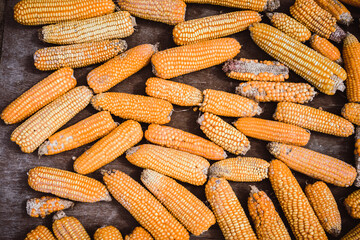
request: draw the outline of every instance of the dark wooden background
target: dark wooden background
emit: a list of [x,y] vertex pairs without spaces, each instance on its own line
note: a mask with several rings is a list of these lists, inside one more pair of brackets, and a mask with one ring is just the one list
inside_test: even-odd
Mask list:
[[[0,239],[23,239],[30,230],[41,224],[51,228],[51,216],[44,219],[29,217],[25,212],[25,201],[30,198],[43,196],[43,193],[32,190],[27,184],[27,170],[37,166],[49,166],[73,171],[73,156],[78,157],[93,144],[90,144],[67,152],[52,156],[46,156],[39,158],[36,153],[28,154],[22,153],[17,145],[9,140],[10,134],[19,124],[6,126],[1,120],[0,129]],[[41,72],[34,67],[33,60],[33,54],[37,49],[50,46],[50,44],[42,43],[37,37],[38,26],[23,26],[15,22],[13,18],[13,7],[19,0],[0,0],[0,10],[4,18],[0,30],[3,36],[2,43],[0,77],[0,106],[1,110],[22,93],[51,73]],[[92,237],[97,228],[106,225],[113,225],[119,229],[123,235],[129,234],[138,224],[130,214],[114,199],[112,202],[84,203],[76,203],[73,209],[68,209],[66,213],[79,219]],[[126,39],[130,48],[143,43],[160,43],[160,50],[175,46],[171,36],[173,27],[161,23],[153,22],[137,18],[138,27],[136,32]],[[233,92],[235,88],[240,82],[226,77],[219,65],[211,68],[179,77],[172,80],[189,84],[203,90],[209,88]],[[354,137],[342,138],[313,132],[307,148],[327,154],[353,164]],[[179,128],[204,137],[196,122],[199,112],[195,112],[190,108],[174,106],[175,110],[171,122],[167,125]],[[110,90],[114,91],[138,94],[145,94],[145,82],[147,78],[152,77],[151,66],[148,66]],[[340,110],[346,102],[346,95],[339,92],[332,97],[319,93],[309,105],[315,107],[321,107],[325,110],[340,115]],[[349,217],[343,205],[344,198],[357,188],[353,187],[345,188],[329,186],[336,198],[342,215],[342,236],[360,222]],[[263,60],[271,58],[257,47],[252,41],[249,35],[249,31],[243,31],[232,36],[240,42],[243,47],[238,57],[255,58]],[[186,15],[187,20],[236,10],[223,7],[206,5],[188,4]],[[108,169],[118,169],[125,172],[138,181],[142,169],[132,165],[122,156],[103,168]],[[273,158],[266,149],[266,142],[250,138],[251,144],[251,150],[245,156],[260,157],[269,161]],[[240,183],[230,182],[242,205],[248,214],[246,204],[249,191],[249,183]],[[266,191],[275,204],[286,225],[290,229],[273,192],[269,180],[254,184],[259,188]],[[215,225],[199,237],[191,236],[191,239],[223,239],[219,226]],[[353,15],[356,19],[354,24],[345,29],[359,37],[359,23],[360,9],[349,7]],[[86,85],[86,76],[88,72],[97,66],[91,66],[86,68],[76,69],[75,74],[79,85]],[[89,106],[63,127],[67,127],[97,112]],[[272,103],[261,104],[265,111],[260,118],[270,119],[274,111],[276,104]],[[184,184],[188,189],[205,202],[204,186],[196,187],[188,184]],[[314,183],[316,180],[299,173],[293,172],[303,188],[308,183]],[[281,0],[281,7],[279,11],[288,13],[295,0]],[[289,81],[304,81],[292,72]],[[101,173],[97,171],[89,176],[101,180]],[[123,120],[115,117],[115,121],[122,122]],[[269,22],[264,15],[263,22]],[[229,123],[235,119],[226,118]],[[148,124],[142,124],[144,131]],[[141,143],[147,143],[144,139]]]

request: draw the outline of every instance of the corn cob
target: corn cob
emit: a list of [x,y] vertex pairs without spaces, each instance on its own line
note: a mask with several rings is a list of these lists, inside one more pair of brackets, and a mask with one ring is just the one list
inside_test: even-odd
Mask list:
[[76,148],[89,143],[98,139],[105,136],[113,130],[117,125],[113,120],[110,113],[106,111],[102,111],[87,118],[65,129],[58,132],[53,135],[39,147],[38,153],[41,157],[41,155],[51,155],[56,154]]
[[360,224],[359,224],[355,227],[342,238],[340,239],[343,240],[358,240],[360,237]]
[[350,122],[343,118],[334,114],[318,109],[313,108],[308,106],[287,102],[279,102],[277,106],[276,110],[273,116],[274,119],[286,123],[295,125],[314,131],[316,131],[332,135],[344,137],[348,137],[354,133],[354,126]]
[[244,30],[248,28],[253,23],[261,21],[261,16],[259,13],[252,11],[237,11],[234,12],[195,19],[183,22],[176,25],[173,30],[173,38],[174,42],[178,45],[185,45],[201,41],[214,39],[230,35]]
[[107,227],[102,227],[97,229],[94,235],[94,240],[123,240],[122,236],[119,230],[113,226],[105,226]]
[[44,196],[40,198],[35,198],[27,200],[26,205],[26,210],[28,215],[32,217],[38,217],[45,218],[46,215],[50,215],[53,212],[63,210],[68,208],[73,207],[74,203],[70,201],[62,199],[55,197],[48,196]]
[[356,178],[354,184],[356,187],[360,187],[360,127],[358,127],[356,128],[355,141],[355,152],[354,150],[355,158],[355,165],[357,172],[358,173]]
[[285,64],[292,70],[308,81],[325,94],[332,95],[338,90],[342,91],[346,88],[343,83],[347,76],[345,70],[335,63],[308,47],[278,30],[266,24],[261,23],[257,23],[250,27],[251,36],[255,43],[272,57]]
[[179,0],[117,0],[117,2],[120,6],[121,9],[130,12],[132,15],[149,20],[161,22],[171,25],[175,25],[185,20],[185,15],[186,5],[183,1]]
[[352,23],[354,19],[352,17],[350,12],[340,1],[336,0],[315,0],[316,3],[322,8],[330,13],[331,13],[332,16],[336,18],[339,23],[344,24],[348,26]]
[[149,44],[143,44],[133,48],[129,50],[124,53],[117,56],[100,66],[94,69],[88,74],[87,79],[89,86],[93,89],[95,93],[105,92],[117,84],[121,82],[130,76],[137,72],[149,63],[151,57],[157,50],[157,46]]
[[125,240],[153,240],[153,238],[151,236],[144,228],[140,227],[136,227],[131,234],[125,236]]
[[105,165],[111,162],[124,153],[128,149],[132,147],[140,141],[142,140],[143,134],[141,126],[138,122],[131,120],[127,120],[103,138],[96,143],[88,150],[78,157],[74,163],[74,170],[81,174],[88,174],[95,171]]
[[241,46],[234,38],[222,38],[220,39],[209,40],[188,45],[172,48],[157,52],[152,56],[151,60],[153,67],[153,73],[158,77],[168,79],[214,66],[222,63],[223,62],[236,56],[240,51]]
[[51,232],[47,227],[40,225],[34,229],[29,232],[26,237],[25,240],[56,240],[52,233]]
[[357,0],[340,0],[344,3],[352,6],[359,7],[360,7],[360,2]]
[[308,184],[305,189],[305,193],[321,224],[325,231],[337,238],[341,231],[341,218],[339,210],[336,202],[333,195],[328,187],[324,182],[319,181],[313,184]]
[[172,179],[149,169],[142,170],[141,181],[146,187],[179,221],[179,222],[183,224],[188,231],[197,236],[208,230],[211,226],[216,223],[215,217],[209,208],[207,208],[204,203],[184,187]]
[[304,42],[310,39],[311,35],[311,33],[307,27],[306,27],[302,24],[286,14],[284,13],[276,12],[274,13],[268,13],[266,14],[269,19],[270,19],[272,25],[279,29],[281,31],[298,41],[303,42]]
[[200,128],[208,138],[216,144],[220,146],[231,153],[238,155],[239,154],[245,155],[250,148],[250,143],[246,136],[244,135],[235,128],[223,120],[219,117],[210,113],[205,112],[204,114],[199,117],[197,121],[200,126]]
[[32,116],[14,130],[10,139],[18,144],[23,152],[30,153],[36,150],[42,143],[62,126],[65,124],[79,112],[87,106],[92,96],[92,91],[87,87],[81,86],[73,89],[59,97]]
[[202,185],[206,182],[208,169],[210,165],[208,161],[201,157],[185,152],[150,144],[144,144],[129,149],[126,153],[127,160],[134,165],[143,168],[147,168],[158,172],[181,181],[196,185]]
[[280,143],[273,142],[268,144],[268,149],[270,153],[280,160],[284,162],[288,167],[294,170],[302,173],[314,178],[319,179],[325,182],[333,184],[337,186],[348,187],[352,185],[355,179],[357,174],[355,168],[343,161],[311,150],[300,147],[288,145]]
[[222,69],[228,77],[239,80],[246,81],[283,81],[289,78],[289,69],[284,65],[278,62],[270,61],[261,61],[250,59],[241,58],[237,60],[235,59],[231,59],[226,61]]
[[360,190],[357,190],[352,193],[345,199],[344,204],[350,216],[357,219],[360,219]]
[[280,1],[278,0],[185,0],[186,3],[193,3],[208,4],[217,5],[236,8],[248,9],[260,12],[263,11],[272,11],[280,7]]
[[64,0],[60,1],[56,0],[22,0],[15,5],[14,10],[14,18],[18,23],[26,25],[40,25],[59,22],[71,20],[78,20],[82,19],[91,18],[114,12],[115,8],[115,4],[110,0]]
[[37,167],[32,169],[28,173],[28,183],[30,187],[37,191],[54,194],[54,195],[76,201],[85,202],[111,201],[111,197],[103,184],[96,180],[82,175],[67,171],[54,168],[46,167]]
[[163,99],[168,101],[173,104],[181,106],[193,106],[200,105],[203,100],[203,96],[202,92],[198,89],[189,85],[172,81],[170,81],[159,78],[151,77],[146,82],[146,94],[153,97]]
[[221,230],[226,240],[237,240],[242,239],[251,240],[255,240],[257,239],[252,229],[249,221],[242,207],[230,185],[225,178],[221,178],[211,177],[205,187],[205,191],[206,197],[211,206]]
[[107,60],[126,50],[127,46],[126,42],[123,40],[119,40],[106,40],[95,42],[83,43],[71,45],[44,48],[37,50],[34,54],[34,64],[37,69],[44,71],[53,70],[65,67],[78,68],[87,66],[93,64],[99,63]]
[[58,240],[88,240],[92,239],[90,237],[83,226],[79,220],[74,217],[70,217],[66,216],[64,212],[60,211],[55,215],[54,216],[54,221],[52,226],[54,234]]
[[278,160],[274,160],[270,162],[269,173],[269,177],[272,187],[286,217],[294,235],[295,235],[296,239],[327,239],[325,232],[315,214],[308,200],[296,179],[292,174],[289,168],[285,164]]
[[224,178],[231,181],[244,182],[259,182],[268,177],[268,171],[269,163],[262,159],[250,157],[238,157],[236,158],[229,158],[215,163],[210,166],[209,173],[210,177],[212,176],[220,178]]
[[113,170],[108,172],[104,171],[103,179],[110,192],[114,197],[124,208],[128,210],[133,217],[147,230],[153,235],[155,239],[163,240],[167,239],[182,240],[189,240],[189,235],[185,228],[174,218],[156,198],[137,182],[123,172],[117,170]]
[[6,124],[11,124],[19,122],[25,119],[52,101],[65,93],[71,89],[75,87],[77,82],[73,75],[73,70],[69,68],[63,68],[53,73],[41,81],[25,92],[19,97],[7,106],[2,112],[0,116]]
[[360,104],[358,103],[346,103],[342,109],[341,114],[342,116],[351,122],[356,125],[360,125],[360,114],[359,116],[360,110]]
[[[311,37],[310,42],[311,47],[324,56],[335,62],[339,64],[342,64],[342,61],[341,54],[338,48],[334,46],[331,42],[326,39],[315,34]],[[329,0],[331,1],[333,0]],[[334,0],[336,1],[338,0]]]
[[288,124],[275,121],[268,120],[257,118],[239,118],[233,125],[241,132],[247,136],[254,138],[259,139],[266,141],[271,141],[278,142],[300,146],[305,146],[310,139],[310,131],[304,129],[293,125]]
[[198,136],[175,128],[155,124],[151,124],[145,132],[145,137],[149,142],[163,146],[191,153],[212,160],[218,160],[225,159],[227,156],[226,152],[219,146],[210,141],[209,141]]
[[359,64],[360,58],[360,44],[357,38],[353,34],[348,34],[344,41],[343,50],[344,63],[348,76],[346,83],[347,87],[347,97],[350,102],[360,102],[360,68]]
[[150,123],[164,124],[170,122],[171,116],[173,109],[172,104],[164,100],[155,98],[138,95],[123,93],[108,92],[106,93],[102,93],[95,96],[91,99],[91,103],[94,108],[100,111],[104,110],[109,111],[113,114],[122,118],[126,119],[130,119],[141,122]]
[[292,240],[282,220],[277,212],[273,203],[264,191],[259,191],[259,189],[254,186],[250,186],[251,189],[249,198],[248,199],[248,206],[250,215],[254,223],[257,235],[259,240]]

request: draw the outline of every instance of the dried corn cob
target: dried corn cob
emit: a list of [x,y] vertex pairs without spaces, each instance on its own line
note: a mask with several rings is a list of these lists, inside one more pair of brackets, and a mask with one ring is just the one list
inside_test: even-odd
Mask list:
[[126,50],[127,46],[126,42],[123,40],[119,40],[106,40],[95,42],[83,43],[71,45],[51,47],[41,49],[37,50],[34,54],[34,63],[36,68],[43,71],[58,69],[63,67],[67,67],[78,68],[102,62],[107,60]]
[[64,0],[60,1],[56,0],[22,0],[15,5],[14,10],[14,19],[18,22],[25,25],[40,25],[59,22],[64,21],[73,20],[77,20],[95,17],[114,12],[115,8],[115,4],[110,0]]
[[358,103],[346,103],[342,109],[341,114],[342,116],[351,122],[356,125],[360,125],[360,104]]
[[153,97],[163,99],[168,101],[173,104],[181,106],[193,106],[200,105],[203,100],[203,96],[202,92],[198,89],[189,85],[172,81],[165,80],[160,78],[153,77],[146,80],[146,94]]
[[357,172],[358,173],[356,178],[354,184],[356,187],[360,187],[360,127],[358,127],[356,128],[355,141],[355,152],[354,150],[355,158],[355,165]]
[[324,182],[319,181],[313,184],[308,184],[305,189],[305,193],[321,224],[325,231],[337,238],[341,231],[341,218],[339,210],[336,202],[333,195],[328,187]]
[[244,30],[248,28],[253,23],[261,21],[261,16],[259,13],[252,11],[237,11],[234,12],[195,19],[183,22],[176,25],[173,30],[173,38],[174,42],[178,45],[185,45],[201,41],[214,39],[230,35]]
[[221,230],[226,240],[236,240],[240,239],[255,240],[257,239],[252,229],[249,221],[242,207],[230,185],[225,178],[219,178],[211,177],[205,187],[205,191],[206,197],[211,206]]
[[92,91],[87,87],[81,86],[73,89],[59,97],[32,116],[14,130],[10,139],[18,144],[23,152],[30,153],[34,151],[49,137],[78,113],[88,105],[92,96]]
[[133,15],[142,18],[154,21],[162,22],[171,25],[175,25],[179,23],[184,21],[185,17],[186,4],[180,0],[117,0],[118,4],[119,4],[121,9],[129,12]]
[[26,237],[25,240],[56,240],[52,233],[51,232],[47,227],[40,225],[34,229],[29,232]]
[[314,131],[316,131],[332,135],[344,137],[348,137],[354,133],[354,126],[350,122],[343,118],[334,114],[318,109],[311,107],[293,103],[287,102],[279,102],[277,106],[276,110],[273,116],[274,119],[286,123],[295,125]]
[[357,0],[341,0],[343,3],[351,5],[351,6],[360,7],[360,2]]
[[311,36],[311,32],[302,24],[286,14],[284,13],[277,12],[273,13],[268,13],[266,14],[267,16],[270,20],[272,25],[279,29],[281,31],[298,41],[303,42],[309,40]]
[[94,240],[123,240],[122,236],[120,232],[116,227],[112,226],[105,226],[107,227],[102,227],[97,229],[94,235]]
[[70,217],[66,216],[64,212],[60,211],[55,215],[54,216],[54,222],[52,226],[54,234],[58,240],[88,240],[92,239],[90,237],[83,226],[80,222],[79,220],[74,217]]
[[[343,63],[342,62],[341,54],[338,48],[334,46],[331,42],[326,39],[315,34],[311,37],[310,42],[311,47],[324,56],[335,62],[339,64]],[[329,0],[332,1],[334,1],[333,0]]]
[[37,167],[32,169],[28,173],[28,183],[30,187],[37,191],[54,194],[54,195],[76,201],[85,202],[111,201],[111,197],[103,184],[96,180],[82,175],[67,171],[54,168],[46,167]]
[[104,137],[96,143],[88,150],[78,157],[74,163],[74,170],[81,174],[88,174],[95,171],[105,165],[111,162],[124,153],[128,149],[132,147],[140,141],[142,140],[143,134],[141,126],[138,122],[131,120],[127,120]]
[[164,100],[155,98],[138,95],[123,93],[108,92],[106,93],[102,93],[97,95],[92,98],[91,103],[94,108],[100,111],[104,110],[109,111],[113,114],[122,118],[135,120],[140,122],[151,123],[164,124],[170,122],[171,116],[173,109],[172,105],[168,102]]
[[225,159],[227,156],[226,152],[219,146],[210,141],[209,141],[198,136],[175,128],[155,124],[151,124],[145,132],[145,137],[149,142],[157,144],[163,146],[191,153],[212,160],[218,160]]
[[283,81],[289,78],[289,69],[284,65],[278,62],[270,61],[261,61],[250,59],[241,58],[237,60],[235,59],[231,59],[226,61],[222,69],[228,77],[239,80],[248,81]]
[[357,190],[352,193],[345,199],[344,204],[350,216],[357,219],[360,219],[360,190]]
[[287,65],[287,66],[312,84],[322,92],[329,95],[334,95],[337,89],[342,91],[346,88],[343,83],[347,76],[345,70],[335,63],[308,47],[278,30],[266,24],[261,23],[257,23],[250,27],[249,27],[252,38],[257,45],[270,55],[279,61]]
[[194,185],[202,185],[206,182],[208,169],[210,165],[208,161],[201,157],[185,152],[150,144],[145,144],[128,149],[126,153],[126,157],[129,162],[139,167],[151,169],[168,176]]
[[340,1],[336,0],[315,0],[316,3],[322,8],[330,13],[331,13],[332,16],[336,18],[339,23],[344,24],[348,26],[352,23],[354,19],[352,17],[350,12]]
[[234,38],[222,38],[220,39],[209,40],[188,45],[168,49],[156,53],[152,56],[151,60],[153,67],[153,73],[158,77],[167,79],[211,67],[219,64],[236,56],[240,51],[241,46]]
[[112,118],[110,113],[106,111],[102,111],[87,118],[65,129],[58,132],[53,135],[39,147],[38,154],[41,155],[51,155],[56,154],[76,148],[89,143],[98,139],[105,136],[113,130],[117,125]]
[[125,236],[125,240],[153,240],[153,238],[151,236],[144,228],[140,227],[136,227],[132,232],[131,234]]
[[268,144],[268,149],[270,153],[280,160],[284,162],[288,167],[294,170],[302,173],[314,178],[319,179],[328,183],[343,187],[348,187],[352,185],[355,179],[357,174],[355,168],[343,161],[311,150],[300,147],[288,145],[280,143],[273,142]]
[[254,223],[257,235],[259,240],[292,240],[282,220],[277,212],[273,203],[264,191],[260,191],[254,186],[250,186],[251,190],[250,195],[248,199],[248,206],[250,215]]
[[186,3],[192,3],[209,4],[218,5],[237,8],[248,9],[260,12],[263,11],[272,11],[280,7],[280,1],[278,0],[185,0]]
[[65,93],[71,89],[75,87],[77,82],[73,75],[73,70],[69,68],[63,68],[53,73],[41,81],[25,92],[19,97],[7,106],[2,112],[0,116],[6,124],[11,124],[19,122],[25,119],[52,101]]
[[348,76],[346,83],[347,87],[347,97],[350,102],[360,102],[360,68],[359,64],[360,58],[360,44],[357,38],[353,34],[348,34],[344,41],[343,50],[344,63]]
[[143,44],[133,48],[129,50],[124,53],[117,56],[100,66],[94,69],[88,74],[87,79],[89,86],[93,89],[95,93],[105,92],[117,84],[121,82],[130,76],[137,72],[149,63],[151,57],[157,50],[157,46],[149,44]]
[[114,197],[124,208],[128,210],[133,217],[146,229],[153,235],[155,239],[164,239],[189,240],[189,235],[185,228],[165,209],[157,199],[138,183],[129,176],[122,172],[117,170],[113,170],[108,172],[104,171],[103,179],[110,192]]
[[210,166],[209,173],[210,177],[212,176],[220,178],[221,177],[231,181],[246,182],[259,182],[268,177],[268,171],[269,163],[262,159],[250,157],[238,157],[236,158],[229,158],[215,163]]
[[44,196],[40,198],[35,198],[27,200],[26,205],[26,210],[28,215],[32,217],[38,217],[45,218],[46,215],[50,215],[53,212],[63,210],[68,208],[73,207],[74,203],[70,201],[58,198],[59,197]]
[[274,160],[270,162],[269,174],[269,178],[273,189],[291,228],[297,240],[298,239],[327,239],[325,232],[315,214],[308,200],[296,179],[292,174],[289,168],[285,164],[278,160]]
[[360,237],[360,224],[359,224],[355,227],[343,237],[342,236],[341,240],[358,240]]
[[204,203],[184,187],[172,179],[149,169],[142,170],[141,181],[146,187],[179,221],[181,223],[193,234],[197,236],[208,230],[211,226],[216,223],[215,217],[209,208],[208,209]]
[[234,121],[234,126],[241,132],[247,136],[254,138],[259,139],[266,141],[271,141],[278,142],[300,146],[305,146],[308,142],[310,138],[310,131],[304,129],[296,126],[284,123],[257,118],[239,118],[235,123]]

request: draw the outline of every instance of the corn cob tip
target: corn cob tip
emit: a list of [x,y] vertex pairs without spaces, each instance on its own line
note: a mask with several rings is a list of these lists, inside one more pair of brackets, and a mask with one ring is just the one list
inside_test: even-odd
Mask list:
[[342,79],[336,75],[334,74],[329,78],[332,79],[335,83],[333,89],[331,91],[334,95],[337,90],[338,90],[342,92],[345,91],[345,87],[346,88],[344,83]]
[[339,23],[343,24],[347,26],[349,26],[354,20],[352,16],[349,12],[344,12],[346,13],[342,13],[340,16]]
[[[267,148],[268,150],[273,156],[278,157],[280,154],[280,146],[281,144],[277,142],[271,142],[267,144]],[[287,148],[286,151],[286,153],[289,153],[290,149]]]
[[46,140],[43,144],[41,144],[38,150],[38,155],[39,157],[43,155],[46,155],[48,152],[48,145],[50,145],[50,141]]
[[134,146],[136,147],[133,147],[127,150],[126,152],[126,156],[129,156],[136,152],[136,151],[140,149],[140,147],[138,146]]
[[58,212],[54,214],[53,219],[53,221],[59,220],[60,219],[66,217],[66,215],[64,211],[58,211]]
[[131,21],[132,25],[134,28],[138,26],[137,25],[136,18],[132,16],[130,16]]
[[266,14],[266,15],[269,19],[271,21],[273,16],[274,16],[275,13],[273,12],[269,12],[267,13]]
[[224,176],[223,175],[227,174],[231,174],[230,173],[229,169],[221,165],[215,164],[214,164],[210,166],[209,171],[209,180],[211,177],[215,177],[219,178]]
[[255,185],[251,185],[249,186],[250,188],[250,197],[254,198],[253,197],[253,196],[255,193],[259,193],[260,191]]
[[338,64],[340,65],[343,65],[343,60],[341,56],[339,59],[334,62]]
[[331,34],[329,38],[329,39],[338,43],[340,43],[346,36],[346,35],[345,31],[336,24],[335,27],[337,29],[333,32]]
[[268,0],[265,7],[264,11],[268,11],[271,12],[275,10],[280,7],[280,0]]
[[345,47],[351,44],[358,43],[359,43],[358,39],[352,34],[349,32],[348,31],[344,40],[344,47]]

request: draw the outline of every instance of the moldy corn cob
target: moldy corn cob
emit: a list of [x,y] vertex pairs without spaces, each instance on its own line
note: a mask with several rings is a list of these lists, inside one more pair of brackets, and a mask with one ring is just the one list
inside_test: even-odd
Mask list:
[[341,115],[345,118],[351,122],[356,125],[360,125],[360,104],[358,103],[346,103],[342,109],[341,111]]
[[143,228],[141,227],[136,227],[132,232],[131,234],[125,236],[125,240],[153,240],[152,236]]
[[360,190],[357,190],[352,193],[345,199],[344,204],[350,216],[356,219],[360,219]]
[[217,5],[236,8],[248,9],[260,12],[263,11],[272,11],[280,7],[280,0],[185,0],[186,3],[193,3],[208,4]]
[[46,215],[50,215],[53,212],[63,210],[68,208],[73,207],[74,203],[70,201],[58,198],[59,197],[44,196],[40,198],[35,198],[27,200],[26,205],[26,210],[28,215],[32,217],[38,217],[45,218]]
[[40,225],[34,229],[29,232],[26,237],[25,240],[56,240],[52,233],[51,232],[47,227]]
[[343,48],[343,55],[345,68],[348,74],[348,77],[346,81],[347,91],[346,90],[348,100],[351,102],[360,102],[360,67],[359,63],[360,59],[360,44],[357,38],[353,35],[349,33],[346,37],[344,41]]
[[341,54],[338,48],[336,47],[329,41],[325,38],[323,38],[315,34],[311,37],[310,42],[311,47],[324,56],[335,62],[339,64],[343,63],[342,62]]
[[104,227],[98,228],[94,234],[94,240],[123,240],[122,236],[120,232],[116,227],[112,226],[108,226]]
[[356,187],[360,187],[360,127],[358,127],[356,128],[355,139],[355,152],[354,150],[355,158],[355,165],[357,172],[358,173],[356,178],[354,184]]
[[83,226],[79,220],[74,217],[70,217],[66,216],[64,212],[60,211],[53,217],[54,221],[52,226],[54,234],[58,240],[91,240],[90,236],[88,234]]
[[357,226],[355,227],[343,237],[342,236],[341,240],[356,240],[360,238],[360,224],[357,224],[359,225],[355,225]]
[[330,13],[331,13],[332,16],[336,18],[339,23],[349,26],[353,21],[354,20],[349,10],[338,0],[315,0],[316,3],[322,8]]

